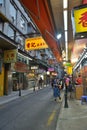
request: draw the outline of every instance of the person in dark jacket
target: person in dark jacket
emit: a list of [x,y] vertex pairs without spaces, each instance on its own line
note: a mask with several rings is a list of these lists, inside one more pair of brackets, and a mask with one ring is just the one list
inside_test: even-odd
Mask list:
[[73,99],[74,88],[72,82],[70,81],[68,88],[68,97],[69,99]]
[[39,89],[43,87],[43,81],[42,77],[40,77],[39,82]]
[[53,95],[55,99],[56,102],[57,98],[58,96],[60,100],[61,99],[60,94],[60,90],[56,81],[57,80],[54,80],[53,89]]
[[54,80],[53,78],[51,81],[51,85],[53,89]]

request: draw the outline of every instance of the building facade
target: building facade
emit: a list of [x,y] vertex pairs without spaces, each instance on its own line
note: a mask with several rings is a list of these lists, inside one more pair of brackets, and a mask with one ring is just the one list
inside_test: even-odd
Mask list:
[[[18,90],[20,86],[23,90],[24,89],[28,88],[30,83],[28,85],[28,77],[30,80],[29,73],[34,73],[34,76],[30,76],[32,77],[31,79],[35,78],[39,73],[39,76],[42,72],[46,75],[47,68],[49,67],[49,61],[48,59],[53,57],[53,55],[49,48],[48,49],[36,50],[29,51],[25,50],[25,39],[28,38],[35,37],[39,35],[40,35],[40,33],[38,29],[34,23],[29,15],[18,0],[0,0],[0,96],[7,95],[13,91]],[[31,69],[32,66],[38,66],[38,69]],[[29,82],[32,82],[32,80],[30,81],[29,79]]]

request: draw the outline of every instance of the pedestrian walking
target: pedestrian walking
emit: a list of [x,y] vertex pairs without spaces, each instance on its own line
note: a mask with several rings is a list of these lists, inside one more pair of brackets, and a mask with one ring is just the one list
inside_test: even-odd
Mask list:
[[38,87],[39,89],[43,87],[43,81],[42,77],[40,77],[39,82],[39,86]]
[[73,86],[71,82],[71,80],[69,84],[69,85],[67,89],[68,89],[68,98],[70,99],[74,98],[72,96],[73,89]]
[[56,80],[55,78],[53,85],[53,95],[56,102],[58,97],[60,99],[61,99],[60,94],[60,90]]
[[54,80],[53,78],[51,81],[51,85],[53,89]]
[[35,79],[33,82],[33,91],[35,91]]

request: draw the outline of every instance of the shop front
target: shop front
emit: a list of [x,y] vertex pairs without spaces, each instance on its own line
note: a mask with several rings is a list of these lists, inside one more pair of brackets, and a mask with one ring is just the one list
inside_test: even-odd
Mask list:
[[13,86],[12,90],[15,91],[19,90],[19,88],[23,89],[27,89],[28,87],[28,85],[27,74],[29,70],[28,69],[28,65],[24,63],[17,61],[16,63],[12,63],[11,66],[12,76]]
[[26,74],[28,71],[29,66],[27,61],[29,60],[21,54],[20,55],[17,49],[11,49],[13,50],[8,50],[4,51],[4,64],[5,72],[4,72],[5,74],[4,79],[5,77],[4,82],[4,94],[7,95],[11,93],[12,91],[16,91],[20,89],[18,88],[25,89],[29,86],[28,85],[26,75]]

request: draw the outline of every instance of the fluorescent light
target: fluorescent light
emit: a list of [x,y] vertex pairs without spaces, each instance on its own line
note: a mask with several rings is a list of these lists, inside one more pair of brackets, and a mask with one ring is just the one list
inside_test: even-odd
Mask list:
[[64,20],[64,29],[65,33],[64,31],[65,35],[65,41],[66,55],[66,60],[68,60],[68,8],[67,10],[68,6],[68,0],[63,0],[63,8],[64,12],[63,10]]
[[66,30],[65,32],[65,42],[69,41],[68,40],[68,34]]
[[82,38],[85,36],[81,35],[81,39]]
[[64,9],[68,7],[68,0],[63,0],[63,7]]
[[61,38],[61,34],[58,34],[57,37],[57,39],[60,39]]
[[67,30],[67,10],[65,10],[63,11],[64,17],[64,30]]

